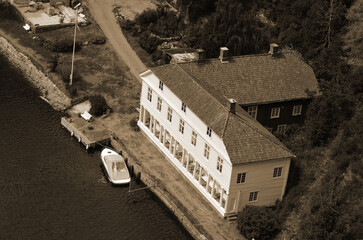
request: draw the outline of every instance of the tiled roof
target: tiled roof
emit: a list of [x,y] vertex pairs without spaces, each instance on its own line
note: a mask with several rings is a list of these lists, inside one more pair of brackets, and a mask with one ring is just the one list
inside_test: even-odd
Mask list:
[[294,156],[293,154],[268,131],[241,108],[236,107],[236,114],[232,114],[227,107],[228,99],[220,92],[207,85],[202,86],[197,82],[185,71],[181,68],[179,64],[169,64],[150,69],[174,94],[175,94],[208,126],[219,136],[223,139],[232,164],[237,164],[260,161]]
[[285,101],[290,100],[308,98],[306,89],[318,92],[318,84],[312,69],[300,59],[291,53],[284,53],[279,56],[273,57],[267,54],[239,56],[230,58],[227,63],[221,63],[219,59],[212,59],[206,60],[202,63],[193,62],[180,64],[181,69],[182,68],[203,86],[206,84],[211,86],[217,90],[222,92],[223,95],[236,99],[239,104],[246,105]]

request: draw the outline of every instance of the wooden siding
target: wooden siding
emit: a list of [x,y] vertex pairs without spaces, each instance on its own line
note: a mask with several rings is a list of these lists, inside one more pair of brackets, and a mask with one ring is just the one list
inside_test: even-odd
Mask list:
[[[301,124],[305,121],[306,111],[308,106],[312,99],[306,99],[304,100],[298,100],[288,101],[276,103],[257,105],[249,105],[252,106],[258,106],[257,121],[267,128],[272,128],[275,132],[278,125],[282,125],[285,124],[290,125],[296,123]],[[292,116],[293,108],[294,105],[299,105],[302,104],[302,114],[298,116]],[[271,109],[280,107],[280,118],[271,118]],[[246,111],[248,110],[248,106],[240,106]]]
[[[186,113],[181,111],[182,101],[176,96],[172,92],[164,82],[163,92],[158,88],[159,84],[159,79],[157,78],[152,73],[146,77],[142,76],[143,81],[141,99],[140,97],[141,104],[183,147],[190,154],[198,161],[207,172],[213,176],[222,187],[228,191],[232,167],[227,151],[221,138],[212,132],[212,137],[206,136],[207,125],[206,125],[187,107]],[[218,155],[224,159],[222,173],[218,172],[217,167],[217,161]],[[204,156],[204,148],[206,142],[210,147],[210,156],[208,161]],[[191,143],[192,130],[198,134],[196,146],[194,147]],[[171,124],[167,119],[167,114],[169,106],[173,111],[173,115]],[[184,122],[184,134],[179,133],[179,122],[181,118]],[[160,112],[156,109],[158,96],[162,99],[162,108]],[[151,103],[147,98],[148,89],[149,87],[153,90]]]
[[[277,160],[273,160],[233,166],[230,186],[230,196],[229,194],[230,204],[233,204],[233,198],[236,202],[236,210],[241,211],[246,204],[257,205],[273,205],[277,199],[282,199],[283,194],[284,194],[290,166],[290,159],[279,159]],[[237,184],[237,175],[242,172],[246,172],[246,182]],[[248,202],[250,192],[253,192],[258,190],[258,199],[254,202]],[[273,177],[274,168],[282,166],[282,173],[281,177]],[[232,211],[233,206],[229,206],[228,210]]]

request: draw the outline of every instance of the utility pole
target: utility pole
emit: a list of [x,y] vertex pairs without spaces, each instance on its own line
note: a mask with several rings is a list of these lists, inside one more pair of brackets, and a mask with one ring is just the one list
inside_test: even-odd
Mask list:
[[78,7],[82,4],[80,3],[78,4],[74,7],[76,17],[75,21],[74,36],[73,46],[72,61],[71,67],[70,80],[69,85],[72,85],[73,81],[74,62],[75,49],[76,39],[76,32],[78,25],[77,27],[78,19]]

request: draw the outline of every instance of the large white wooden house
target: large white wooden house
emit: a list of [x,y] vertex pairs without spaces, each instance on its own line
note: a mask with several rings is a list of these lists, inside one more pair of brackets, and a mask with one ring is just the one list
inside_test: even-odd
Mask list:
[[146,135],[165,155],[217,210],[223,216],[240,211],[246,204],[257,205],[270,205],[283,197],[289,172],[290,160],[293,154],[266,129],[241,108],[236,106],[236,101],[206,85],[202,86],[177,64],[170,64],[153,68],[140,74],[142,84],[140,114],[138,124],[141,129]]

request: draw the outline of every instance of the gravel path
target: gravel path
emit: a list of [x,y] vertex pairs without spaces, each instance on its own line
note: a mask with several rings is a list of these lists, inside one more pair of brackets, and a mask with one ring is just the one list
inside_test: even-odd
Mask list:
[[115,6],[115,1],[99,0],[88,0],[88,6],[93,16],[106,36],[120,60],[124,62],[129,68],[133,76],[141,82],[138,74],[148,69],[141,61],[135,52],[129,44],[122,32],[118,23],[113,13],[113,9]]

